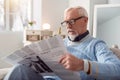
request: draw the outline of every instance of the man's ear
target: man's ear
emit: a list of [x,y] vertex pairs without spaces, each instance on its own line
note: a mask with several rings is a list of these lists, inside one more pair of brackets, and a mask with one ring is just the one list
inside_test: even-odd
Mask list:
[[84,19],[85,23],[88,23],[88,17],[85,17]]

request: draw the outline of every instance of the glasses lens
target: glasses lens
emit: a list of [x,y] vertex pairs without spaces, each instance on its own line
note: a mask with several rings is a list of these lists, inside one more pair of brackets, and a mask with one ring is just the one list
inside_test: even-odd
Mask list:
[[67,22],[63,22],[60,24],[64,27],[68,26],[67,25]]
[[78,18],[67,21],[62,22],[61,24],[64,28],[65,27],[69,25],[74,25],[77,20],[84,18],[84,16],[80,16],[82,17],[78,17]]
[[69,23],[69,24],[73,24],[71,25],[75,24],[75,21],[74,20],[70,20]]
[[66,27],[68,24],[71,25],[75,24],[75,20],[71,20],[69,21],[65,21],[60,24],[64,27]]

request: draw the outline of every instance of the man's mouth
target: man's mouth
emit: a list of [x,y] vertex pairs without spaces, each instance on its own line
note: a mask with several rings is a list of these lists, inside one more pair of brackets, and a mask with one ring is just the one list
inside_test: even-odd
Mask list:
[[75,31],[72,30],[68,30],[68,34],[75,34]]

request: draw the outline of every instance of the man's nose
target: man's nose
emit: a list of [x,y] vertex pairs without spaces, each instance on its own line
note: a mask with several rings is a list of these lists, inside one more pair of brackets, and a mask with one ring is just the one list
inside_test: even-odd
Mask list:
[[66,27],[68,28],[72,28],[72,25],[69,23],[67,23]]

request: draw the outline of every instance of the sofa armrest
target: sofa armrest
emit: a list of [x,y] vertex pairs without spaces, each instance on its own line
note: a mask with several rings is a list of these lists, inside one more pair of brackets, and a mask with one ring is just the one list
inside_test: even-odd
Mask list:
[[0,80],[2,80],[9,71],[11,68],[2,68],[4,69],[0,69]]

